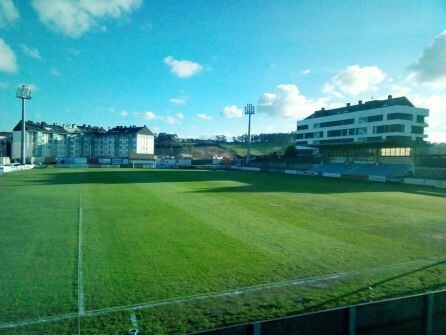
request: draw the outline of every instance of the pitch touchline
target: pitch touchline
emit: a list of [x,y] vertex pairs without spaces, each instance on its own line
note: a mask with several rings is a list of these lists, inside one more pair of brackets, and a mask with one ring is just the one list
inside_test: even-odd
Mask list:
[[44,323],[48,323],[60,321],[65,320],[73,319],[78,317],[78,313],[71,313],[67,314],[58,315],[54,316],[50,316],[38,319],[21,321],[0,324],[0,329],[16,328],[17,327],[32,325]]
[[339,272],[332,274],[291,280],[266,284],[244,287],[223,291],[200,294],[175,298],[161,300],[138,304],[130,305],[118,306],[101,309],[86,311],[85,316],[98,316],[114,312],[146,309],[174,303],[179,303],[197,300],[202,300],[208,298],[214,298],[238,295],[245,293],[253,292],[265,289],[271,289],[289,286],[294,286],[335,279],[358,275],[363,273],[378,272],[411,264],[420,263],[436,263],[440,260],[415,260],[417,261],[412,261],[386,265],[378,267],[343,272]]
[[83,273],[82,262],[83,258],[82,251],[82,247],[83,225],[83,221],[81,201],[81,192],[79,195],[79,202],[78,225],[78,280],[78,311],[79,315],[83,315],[85,312],[84,296],[83,279]]
[[[245,293],[257,291],[264,289],[278,288],[287,286],[300,285],[358,275],[365,273],[375,272],[402,267],[407,265],[420,263],[435,264],[444,260],[417,260],[392,264],[371,268],[336,273],[328,275],[318,276],[298,279],[280,282],[238,288],[230,290],[193,295],[175,298],[161,300],[138,304],[112,307],[108,308],[84,311],[84,316],[97,316],[109,314],[114,312],[127,311],[146,309],[169,304],[201,300],[208,298],[215,298],[227,296],[233,296]],[[46,317],[40,319],[20,321],[0,324],[0,329],[14,328],[24,326],[42,323],[47,323],[76,318],[79,317],[79,313],[71,313],[62,315]]]

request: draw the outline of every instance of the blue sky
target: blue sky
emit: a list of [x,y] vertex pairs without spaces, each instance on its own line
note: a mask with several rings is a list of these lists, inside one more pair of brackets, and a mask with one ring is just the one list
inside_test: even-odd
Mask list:
[[167,1],[117,0],[104,1],[80,0],[51,1],[43,0],[18,1],[0,0],[0,130],[10,130],[20,119],[20,102],[15,97],[15,87],[22,83],[30,83],[34,89],[33,98],[28,105],[28,119],[60,123],[94,124],[104,126],[145,124],[155,132],[174,132],[185,137],[211,137],[218,134],[237,135],[246,132],[246,120],[240,113],[246,103],[257,104],[257,112],[253,120],[253,133],[294,131],[296,121],[323,106],[329,108],[372,98],[406,95],[418,106],[431,109],[429,139],[446,142],[446,31],[446,1],[382,1]]

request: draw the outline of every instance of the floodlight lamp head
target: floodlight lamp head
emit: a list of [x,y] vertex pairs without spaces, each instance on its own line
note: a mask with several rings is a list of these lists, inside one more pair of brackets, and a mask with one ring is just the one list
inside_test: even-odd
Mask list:
[[246,115],[250,115],[255,114],[255,106],[251,104],[247,104],[245,107],[245,113]]
[[31,99],[31,93],[32,93],[31,89],[29,85],[20,85],[17,89],[16,93],[16,97],[22,99],[27,99],[27,100]]

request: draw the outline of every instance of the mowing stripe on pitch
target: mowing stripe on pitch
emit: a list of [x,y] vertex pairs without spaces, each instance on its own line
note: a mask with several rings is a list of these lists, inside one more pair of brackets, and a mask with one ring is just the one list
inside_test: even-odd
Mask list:
[[[193,295],[155,301],[131,305],[121,306],[117,306],[108,308],[85,311],[83,315],[91,317],[110,314],[115,312],[141,310],[147,309],[159,306],[168,305],[176,303],[180,303],[203,300],[207,298],[216,298],[228,296],[234,296],[246,293],[258,291],[267,289],[282,288],[289,286],[293,286],[302,285],[355,276],[367,273],[374,273],[399,268],[404,266],[417,264],[424,265],[440,263],[446,261],[443,259],[435,260],[417,260],[391,264],[378,267],[343,272],[339,272],[327,275],[303,278],[292,280],[252,286],[238,288],[230,290]],[[68,319],[73,319],[79,317],[79,313],[71,313],[62,315],[46,317],[40,319],[20,321],[0,324],[0,329],[5,329],[42,323],[47,323],[60,321]]]

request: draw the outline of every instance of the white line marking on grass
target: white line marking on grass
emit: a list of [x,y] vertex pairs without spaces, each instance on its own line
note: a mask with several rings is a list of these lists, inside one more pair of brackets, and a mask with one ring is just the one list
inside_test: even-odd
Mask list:
[[[439,259],[435,260],[419,260],[390,264],[372,268],[368,268],[343,272],[339,272],[327,275],[311,277],[259,285],[238,288],[230,290],[193,295],[167,299],[131,305],[117,306],[108,308],[85,311],[83,316],[97,316],[109,314],[116,312],[140,310],[147,309],[159,306],[202,300],[209,298],[215,298],[240,295],[240,294],[258,291],[266,289],[283,288],[283,287],[301,285],[355,276],[367,273],[379,272],[415,264],[434,264],[444,262],[444,259]],[[73,313],[39,319],[6,323],[0,325],[0,329],[15,328],[20,326],[24,326],[42,323],[56,322],[63,320],[76,318],[80,314]]]
[[131,323],[132,327],[129,331],[128,333],[132,335],[138,334],[138,323],[137,318],[134,312],[132,312],[130,316]]
[[0,324],[0,329],[4,329],[21,327],[26,326],[39,324],[44,323],[58,322],[59,321],[68,320],[76,318],[78,315],[78,313],[71,313],[67,314],[53,316],[50,316],[38,319],[13,322],[8,323]]
[[83,278],[83,265],[82,261],[83,261],[82,247],[83,225],[83,217],[81,199],[81,192],[79,195],[79,202],[78,225],[78,312],[79,316],[84,315],[85,311],[84,293]]
[[133,328],[136,328],[134,329],[138,328],[138,325],[137,318],[134,312],[132,312],[130,316],[131,323]]
[[117,306],[108,308],[86,311],[85,316],[98,316],[114,312],[125,311],[139,310],[177,303],[181,303],[201,300],[209,298],[215,298],[238,295],[246,293],[258,291],[266,289],[273,289],[307,284],[336,279],[341,279],[347,277],[355,276],[366,273],[378,272],[417,263],[435,264],[441,260],[417,260],[415,261],[411,261],[386,265],[378,267],[342,272],[339,272],[327,275],[317,276],[272,283],[238,288],[224,291],[207,293],[181,297],[167,299],[132,305]]

